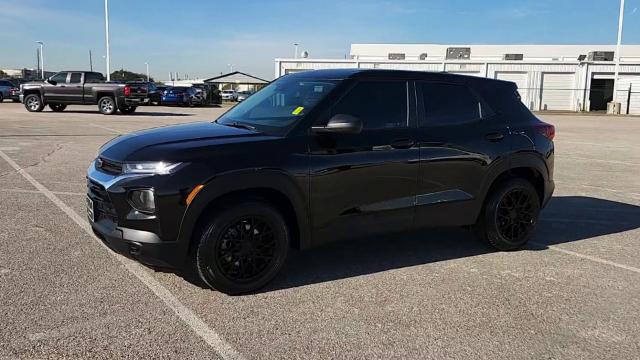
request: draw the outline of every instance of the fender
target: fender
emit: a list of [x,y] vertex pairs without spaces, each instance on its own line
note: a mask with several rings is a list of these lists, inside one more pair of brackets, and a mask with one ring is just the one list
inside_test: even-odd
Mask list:
[[182,250],[187,251],[198,220],[209,204],[224,195],[238,191],[254,189],[262,189],[275,190],[288,199],[294,210],[299,229],[300,247],[305,248],[310,246],[310,233],[308,203],[306,199],[306,193],[300,185],[293,177],[293,175],[282,170],[274,169],[246,169],[219,174],[208,180],[183,215],[180,227],[178,238]]

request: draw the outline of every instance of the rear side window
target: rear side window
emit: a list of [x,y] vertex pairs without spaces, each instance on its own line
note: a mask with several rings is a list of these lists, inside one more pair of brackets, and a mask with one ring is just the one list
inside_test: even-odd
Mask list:
[[334,107],[332,111],[332,115],[339,114],[345,114],[360,118],[365,129],[379,129],[408,127],[408,86],[406,81],[361,81],[354,86]]
[[433,126],[434,125],[452,125],[470,123],[478,120],[482,118],[482,107],[480,101],[467,86],[457,84],[439,83],[430,83],[424,82],[419,84],[421,90],[424,113],[424,118],[421,125]]
[[75,84],[76,83],[80,83],[82,78],[82,74],[80,73],[71,73],[71,74],[70,78],[69,83]]
[[13,86],[13,84],[9,83],[11,82],[5,81],[0,81],[0,86],[14,87]]

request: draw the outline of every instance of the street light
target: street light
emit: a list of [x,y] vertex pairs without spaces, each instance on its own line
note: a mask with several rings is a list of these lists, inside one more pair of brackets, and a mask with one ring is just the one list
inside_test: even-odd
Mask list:
[[108,0],[104,0],[105,16],[105,25],[106,47],[106,63],[107,81],[110,81],[110,57],[109,36],[109,28],[108,7]]
[[619,75],[620,59],[621,45],[623,26],[624,8],[625,0],[621,0],[620,4],[619,17],[618,29],[617,38],[617,42],[615,54],[616,58],[614,79],[614,83],[613,102],[615,105],[617,95],[619,79],[618,80]]
[[297,59],[298,57],[298,49],[299,43],[295,43],[293,44],[295,48],[294,59]]
[[234,64],[226,64],[229,66],[230,70],[230,72],[233,72],[233,68]]
[[40,46],[40,56],[41,70],[41,74],[43,80],[45,77],[44,63],[44,59],[43,50],[44,42],[40,41],[36,41]]
[[146,68],[146,73],[147,81],[148,83],[150,78],[149,73],[149,66],[148,62],[145,62]]

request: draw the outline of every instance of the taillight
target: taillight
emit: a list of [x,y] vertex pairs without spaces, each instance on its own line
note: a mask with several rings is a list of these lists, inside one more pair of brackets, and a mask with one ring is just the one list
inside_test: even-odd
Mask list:
[[130,96],[131,94],[131,87],[127,85],[127,86],[124,87],[124,96]]
[[536,130],[544,136],[550,140],[553,140],[555,136],[555,128],[553,125],[545,123],[541,123],[541,124],[535,126]]

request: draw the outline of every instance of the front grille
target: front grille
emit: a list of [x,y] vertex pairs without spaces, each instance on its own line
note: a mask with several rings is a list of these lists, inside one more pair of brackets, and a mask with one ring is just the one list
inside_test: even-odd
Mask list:
[[105,172],[113,174],[121,174],[122,172],[122,164],[102,157],[100,157],[97,162],[96,165],[99,169]]
[[107,192],[103,186],[89,179],[87,182],[88,196],[93,200],[95,217],[96,221],[105,218],[117,224],[117,215],[112,203],[111,202]]

